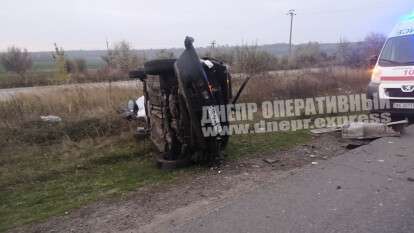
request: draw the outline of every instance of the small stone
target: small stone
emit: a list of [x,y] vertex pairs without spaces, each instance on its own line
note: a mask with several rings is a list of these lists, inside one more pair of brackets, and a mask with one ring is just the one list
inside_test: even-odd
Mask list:
[[318,162],[313,162],[310,164],[314,165],[318,165]]
[[268,159],[263,159],[263,161],[269,164],[273,164],[281,161],[277,159],[270,159],[266,158]]

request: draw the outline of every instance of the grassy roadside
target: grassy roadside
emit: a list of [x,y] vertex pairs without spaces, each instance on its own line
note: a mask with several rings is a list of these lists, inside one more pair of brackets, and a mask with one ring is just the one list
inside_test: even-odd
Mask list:
[[[129,133],[114,137],[86,139],[79,142],[65,141],[58,144],[43,146],[36,146],[24,145],[19,148],[2,148],[0,156],[0,232],[22,225],[44,220],[51,216],[61,215],[68,211],[103,198],[123,196],[129,192],[146,185],[156,185],[174,181],[182,175],[192,173],[195,169],[184,169],[176,171],[162,171],[157,169],[153,163],[152,156],[155,150],[149,142],[136,142]],[[233,136],[226,151],[229,160],[233,160],[256,154],[284,148],[289,148],[307,141],[311,138],[306,131],[295,132]]]

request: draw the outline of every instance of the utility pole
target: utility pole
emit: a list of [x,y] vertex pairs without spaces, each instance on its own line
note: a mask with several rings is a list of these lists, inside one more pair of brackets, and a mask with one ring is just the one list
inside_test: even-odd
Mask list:
[[209,44],[211,44],[211,48],[214,49],[216,44],[216,41],[214,40]]
[[290,29],[289,46],[289,56],[293,55],[292,54],[292,41],[293,25],[293,21],[295,14],[296,16],[296,11],[293,9],[292,9],[286,14],[289,15],[290,15],[291,19]]

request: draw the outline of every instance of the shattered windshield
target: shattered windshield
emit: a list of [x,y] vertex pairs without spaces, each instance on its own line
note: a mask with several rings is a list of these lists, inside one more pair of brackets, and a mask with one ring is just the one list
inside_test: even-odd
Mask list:
[[407,35],[409,36],[404,36],[392,38],[388,40],[384,48],[378,63],[382,66],[399,66],[414,65],[414,35]]

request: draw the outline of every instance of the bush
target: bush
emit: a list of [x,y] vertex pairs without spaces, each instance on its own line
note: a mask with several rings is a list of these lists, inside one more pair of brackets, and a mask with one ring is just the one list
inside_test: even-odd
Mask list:
[[144,59],[140,57],[132,50],[131,46],[128,42],[124,41],[120,41],[113,46],[113,48],[108,48],[107,54],[101,57],[106,64],[106,67],[109,73],[113,68],[117,70],[124,74],[128,74],[129,71],[143,65]]
[[271,55],[270,53],[260,50],[257,45],[252,46],[244,45],[235,48],[234,53],[234,68],[239,72],[249,74],[256,74],[271,70],[277,63],[277,58]]
[[6,71],[10,72],[14,72],[23,78],[27,82],[25,75],[26,72],[32,67],[33,63],[31,58],[27,50],[28,49],[21,49],[13,46],[13,47],[8,48],[7,52],[1,55],[0,60],[2,65]]
[[86,60],[78,58],[73,60],[67,59],[65,59],[65,65],[67,73],[74,74],[85,74],[87,71],[87,67]]

